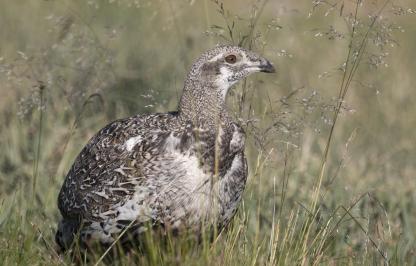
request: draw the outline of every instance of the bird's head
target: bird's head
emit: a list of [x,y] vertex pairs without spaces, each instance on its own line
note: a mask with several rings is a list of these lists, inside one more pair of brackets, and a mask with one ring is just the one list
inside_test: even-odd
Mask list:
[[237,46],[218,46],[204,53],[195,63],[192,68],[190,75],[202,80],[219,90],[218,92],[224,97],[231,86],[252,73],[259,72],[274,73],[276,68],[265,58],[255,53]]
[[225,105],[225,99],[228,91],[231,86],[253,73],[259,72],[274,73],[276,68],[265,58],[253,52],[237,46],[217,46],[201,55],[193,65],[185,82],[185,86],[180,105],[181,110],[188,113],[206,110],[213,109],[217,110],[222,109]]

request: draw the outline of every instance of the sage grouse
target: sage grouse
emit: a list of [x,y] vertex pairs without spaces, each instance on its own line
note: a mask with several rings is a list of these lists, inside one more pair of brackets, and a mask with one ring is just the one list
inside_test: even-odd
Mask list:
[[176,231],[185,229],[200,232],[203,224],[222,229],[234,215],[241,200],[247,177],[247,165],[244,153],[245,137],[243,130],[233,119],[227,111],[225,100],[229,87],[254,72],[275,72],[274,68],[269,61],[252,52],[236,46],[218,46],[202,54],[192,67],[187,76],[177,112],[138,115],[112,122],[97,133],[81,151],[67,175],[58,197],[58,205],[63,218],[59,224],[55,239],[62,250],[68,249],[78,233],[80,243],[87,246],[91,239],[104,245],[111,244],[128,225],[135,230],[133,236],[138,236],[146,229],[145,224],[161,225]]

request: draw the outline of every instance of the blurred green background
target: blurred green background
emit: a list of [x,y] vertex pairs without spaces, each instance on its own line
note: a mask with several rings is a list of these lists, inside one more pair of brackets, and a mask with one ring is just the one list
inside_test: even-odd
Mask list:
[[[273,62],[278,70],[276,74],[251,76],[232,90],[228,98],[230,110],[245,128],[248,136],[247,152],[249,156],[250,174],[244,200],[229,235],[202,256],[195,247],[174,256],[160,254],[163,263],[227,265],[247,264],[354,264],[403,263],[414,264],[416,216],[416,143],[414,129],[416,122],[416,98],[414,94],[416,79],[416,4],[413,0],[393,1],[362,1],[358,6],[356,33],[350,46],[356,1],[341,1],[262,1],[258,0],[212,1],[183,0],[165,1],[116,0],[102,1],[3,1],[0,5],[0,257],[4,265],[60,264],[54,253],[54,233],[59,216],[56,201],[60,186],[75,157],[93,134],[112,120],[145,112],[164,112],[176,109],[184,78],[193,61],[204,51],[218,44],[238,44],[262,54]],[[310,207],[337,101],[349,48],[353,57],[379,9],[381,13],[369,32],[364,53],[350,85],[336,125],[320,190],[317,213]],[[302,233],[309,218],[312,229],[309,238]]]

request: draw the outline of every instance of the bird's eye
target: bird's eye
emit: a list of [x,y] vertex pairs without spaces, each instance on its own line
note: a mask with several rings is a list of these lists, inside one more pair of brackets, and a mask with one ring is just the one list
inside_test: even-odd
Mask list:
[[227,56],[226,55],[225,60],[226,62],[232,64],[236,63],[237,59],[236,55],[232,54]]

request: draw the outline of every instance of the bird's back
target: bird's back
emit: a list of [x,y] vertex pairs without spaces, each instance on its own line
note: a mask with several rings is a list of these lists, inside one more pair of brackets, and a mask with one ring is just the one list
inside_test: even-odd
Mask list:
[[[58,206],[63,216],[70,218],[80,216],[84,218],[92,218],[105,210],[116,202],[123,201],[132,191],[134,185],[127,182],[131,179],[126,174],[137,177],[141,177],[141,164],[146,157],[157,156],[158,148],[170,133],[180,130],[175,113],[167,113],[164,114],[140,115],[114,121],[106,126],[90,139],[77,157],[66,177],[58,198]],[[127,168],[135,172],[122,170]],[[138,165],[125,165],[129,163]]]

